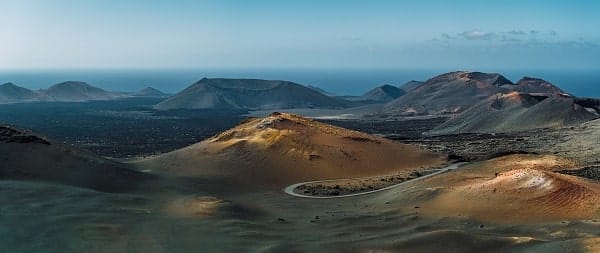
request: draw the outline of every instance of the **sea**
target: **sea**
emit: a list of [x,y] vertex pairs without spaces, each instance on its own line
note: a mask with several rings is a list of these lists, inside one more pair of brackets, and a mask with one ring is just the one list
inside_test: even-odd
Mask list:
[[[213,78],[253,78],[262,79],[285,80],[307,85],[316,86],[337,95],[359,95],[376,86],[384,84],[399,85],[411,80],[423,81],[440,74],[455,70],[447,69],[145,69],[143,70],[0,70],[0,83],[12,82],[17,85],[31,89],[45,89],[54,84],[65,81],[83,81],[95,86],[111,91],[132,92],[150,86],[168,93],[176,93],[204,77]],[[476,71],[500,73],[514,82],[525,76],[542,78],[577,96],[590,97],[600,97],[600,70],[532,70],[471,70]]]

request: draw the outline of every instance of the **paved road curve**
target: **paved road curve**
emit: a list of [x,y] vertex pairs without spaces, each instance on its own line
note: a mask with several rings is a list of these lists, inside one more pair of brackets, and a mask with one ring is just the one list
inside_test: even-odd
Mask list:
[[430,177],[456,169],[465,164],[467,164],[465,161],[460,163],[455,163],[445,167],[436,172],[420,177],[382,188],[370,191],[350,194],[345,195],[331,196],[316,196],[304,195],[293,192],[298,186],[311,183],[332,182],[332,181],[347,180],[347,179],[322,180],[304,182],[293,184],[285,188],[284,191],[285,193],[293,196],[305,198],[322,199],[340,198],[356,196],[369,194],[382,191],[388,190],[399,186],[405,183],[411,182],[424,179]]

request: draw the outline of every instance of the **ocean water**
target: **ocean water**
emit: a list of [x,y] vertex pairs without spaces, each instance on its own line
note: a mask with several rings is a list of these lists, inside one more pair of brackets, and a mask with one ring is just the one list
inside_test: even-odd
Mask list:
[[[204,77],[251,78],[287,80],[306,85],[317,86],[339,95],[359,95],[378,85],[385,84],[399,85],[411,80],[425,80],[436,75],[453,70],[435,69],[426,70],[360,69],[184,69],[174,70],[28,70],[12,71],[0,70],[0,83],[11,82],[30,89],[43,89],[60,82],[69,80],[84,81],[101,88],[113,91],[135,91],[147,86],[151,86],[169,93],[175,93]],[[523,76],[539,77],[551,82],[570,93],[580,96],[591,97],[600,97],[600,71],[596,70],[477,70],[487,72],[498,72],[515,82]]]

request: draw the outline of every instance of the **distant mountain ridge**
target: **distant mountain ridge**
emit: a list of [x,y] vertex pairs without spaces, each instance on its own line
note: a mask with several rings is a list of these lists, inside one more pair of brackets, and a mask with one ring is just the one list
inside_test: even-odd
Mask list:
[[68,81],[66,82],[58,83],[45,90],[41,90],[33,91],[16,85],[12,83],[7,83],[0,86],[0,103],[42,102],[80,102],[100,100],[108,100],[124,98],[126,95],[119,93],[106,91],[83,82],[75,81]]
[[[417,115],[457,115],[495,95],[516,92],[550,97],[554,94],[568,95],[565,91],[545,80],[526,76],[514,83],[501,74],[465,71],[454,71],[433,77],[424,82],[412,80],[398,87],[387,85],[378,86],[360,96],[335,96],[317,87],[303,85],[291,82],[278,80],[212,78],[203,78],[175,95],[171,96],[149,86],[137,92],[119,93],[106,91],[83,82],[69,81],[56,84],[45,90],[34,91],[9,83],[0,85],[0,103],[39,102],[78,102],[119,99],[129,97],[158,97],[167,98],[153,107],[159,110],[182,109],[254,110],[304,109],[320,109],[335,110],[344,108],[346,114],[354,114],[353,108],[357,108],[357,113],[361,115],[377,115],[383,117],[397,117]],[[594,99],[586,100],[575,98],[578,104],[589,103],[585,108],[596,108]]]
[[411,85],[412,89],[404,95],[386,104],[382,111],[383,114],[406,115],[447,114],[453,114],[462,112],[495,94],[515,91],[556,94],[557,93],[564,93],[561,89],[541,79],[525,78],[515,84],[500,74],[496,73],[470,72],[468,71],[458,71],[442,74],[434,77],[419,85]]
[[242,109],[251,110],[274,109],[301,108],[340,108],[348,106],[349,102],[341,99],[328,96],[305,86],[292,82],[276,80],[248,79],[203,78],[180,92],[155,106],[155,108],[160,110],[179,109]]

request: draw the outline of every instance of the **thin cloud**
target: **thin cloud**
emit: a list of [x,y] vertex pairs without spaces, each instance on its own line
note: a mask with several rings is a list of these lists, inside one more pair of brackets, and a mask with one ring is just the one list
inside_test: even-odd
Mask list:
[[477,30],[472,30],[474,31],[469,31],[463,32],[458,34],[458,36],[468,40],[489,40],[493,39],[496,35],[495,33],[491,32],[484,32]]
[[448,43],[455,41],[457,42],[462,40],[479,41],[485,42],[487,41],[500,43],[495,45],[531,47],[552,47],[575,48],[585,48],[600,47],[600,45],[594,42],[588,41],[583,38],[577,38],[576,40],[565,38],[560,38],[557,32],[552,30],[543,32],[538,30],[521,30],[515,29],[510,31],[500,32],[486,32],[478,30],[467,31],[458,33],[454,36],[447,33],[442,33],[440,37],[433,40]]

